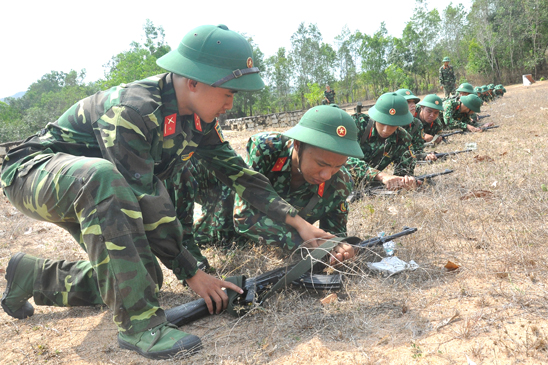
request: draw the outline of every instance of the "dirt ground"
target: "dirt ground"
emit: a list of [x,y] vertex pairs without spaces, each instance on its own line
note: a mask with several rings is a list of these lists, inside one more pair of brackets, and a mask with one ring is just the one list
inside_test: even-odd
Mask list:
[[[204,349],[192,358],[184,360],[151,361],[117,346],[115,328],[108,308],[78,308],[36,307],[35,315],[25,320],[16,320],[0,312],[0,364],[159,364],[163,363],[222,364],[465,364],[548,364],[548,219],[548,155],[547,151],[548,121],[548,82],[540,82],[528,87],[517,85],[507,87],[508,94],[482,109],[500,128],[482,133],[451,136],[448,143],[437,147],[438,153],[464,149],[466,143],[475,142],[478,150],[443,161],[417,167],[417,175],[452,168],[455,173],[438,178],[427,187],[393,196],[369,197],[350,205],[349,234],[364,237],[383,231],[392,233],[406,226],[419,228],[417,233],[398,240],[396,255],[404,261],[414,260],[420,266],[417,270],[386,276],[368,270],[365,261],[378,261],[385,254],[380,250],[371,250],[346,269],[344,289],[338,292],[339,299],[330,305],[323,306],[319,301],[328,294],[288,288],[268,300],[264,308],[255,310],[239,319],[223,314],[202,319],[182,329],[202,337]],[[18,251],[55,259],[85,259],[85,254],[66,232],[54,225],[29,219],[19,214],[2,195],[0,202],[0,287],[5,288],[4,272],[10,257]],[[251,246],[243,249],[206,248],[205,252],[220,276],[242,273],[252,276],[282,264],[286,255],[276,249]],[[165,279],[160,302],[167,308],[196,299],[196,295],[185,289],[165,267]],[[243,154],[246,139],[256,131],[225,133],[236,150]],[[448,260],[460,267],[455,270],[445,269]]]

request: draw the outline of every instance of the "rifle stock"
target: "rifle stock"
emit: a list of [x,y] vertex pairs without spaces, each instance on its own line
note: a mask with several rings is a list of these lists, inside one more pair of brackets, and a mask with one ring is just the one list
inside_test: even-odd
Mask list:
[[[244,275],[243,284],[244,293],[238,297],[238,305],[244,307],[251,306],[255,304],[263,305],[261,298],[278,280],[282,279],[285,275],[294,265],[286,266],[266,272],[258,276],[246,279]],[[184,325],[209,315],[208,309],[204,299],[200,299],[166,310],[165,313],[167,321],[178,326]],[[292,284],[320,290],[333,289],[340,289],[342,285],[342,279],[341,275],[320,275],[309,272],[301,276],[301,278],[292,282]],[[392,235],[380,237],[374,237],[360,242],[354,245],[358,250],[377,246],[389,241],[417,232],[417,228],[403,227],[403,230]],[[318,285],[324,285],[319,288]]]

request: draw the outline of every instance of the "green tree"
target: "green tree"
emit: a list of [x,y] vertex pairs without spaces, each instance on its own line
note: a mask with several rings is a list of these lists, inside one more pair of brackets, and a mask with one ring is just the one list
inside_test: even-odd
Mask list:
[[332,81],[332,69],[336,57],[336,53],[330,45],[322,42],[322,36],[316,24],[310,24],[306,27],[305,23],[301,23],[296,31],[291,37],[292,48],[290,52],[290,59],[293,67],[296,90],[301,98],[301,105],[304,110],[306,106],[304,94],[308,92],[308,84],[317,83],[323,85],[327,84]]
[[118,54],[112,57],[110,61],[103,66],[105,69],[105,79],[100,82],[101,88],[105,89],[123,83],[127,83],[165,72],[165,70],[156,65],[156,60],[171,50],[164,40],[165,35],[162,26],[155,27],[151,21],[147,19],[143,27],[144,33],[144,40],[142,44],[134,41],[130,45],[130,50]]
[[334,38],[337,48],[337,59],[339,75],[339,79],[337,91],[340,100],[344,100],[347,102],[354,101],[357,87],[357,64],[355,60],[359,57],[358,49],[360,42],[356,35],[356,34],[351,33],[347,26],[345,26],[340,34]]
[[266,72],[265,77],[269,86],[271,87],[271,92],[273,99],[273,111],[276,112],[290,110],[291,104],[291,82],[292,70],[290,60],[287,56],[285,48],[281,47],[274,56],[269,57],[266,61]]

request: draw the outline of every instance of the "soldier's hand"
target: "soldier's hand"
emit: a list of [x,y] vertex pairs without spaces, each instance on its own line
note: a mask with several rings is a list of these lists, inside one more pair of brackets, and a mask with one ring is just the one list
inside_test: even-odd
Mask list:
[[402,188],[403,188],[403,178],[398,176],[388,175],[382,177],[382,182],[388,190],[398,190]]
[[303,246],[311,248],[319,247],[326,239],[334,237],[334,235],[326,232],[319,228],[314,226],[308,222],[298,215],[294,217],[287,215],[286,218],[286,223],[295,228],[304,242]]
[[355,256],[355,252],[354,247],[345,242],[341,242],[334,248],[332,252],[332,256],[330,260],[330,264],[332,265],[338,263],[336,262],[341,262],[352,258]]
[[426,161],[436,161],[438,159],[434,153],[429,153],[431,154],[428,154],[425,158]]
[[234,284],[214,277],[198,269],[197,273],[191,278],[185,279],[191,289],[204,299],[210,314],[214,313],[213,300],[215,303],[215,307],[217,315],[228,306],[228,297],[223,288],[231,289],[243,295],[243,290]]
[[477,128],[471,125],[467,125],[467,129],[472,132],[480,132],[480,134],[483,130],[481,128]]
[[443,137],[442,136],[438,136],[438,138],[433,142],[436,144],[438,144],[442,142],[443,141]]
[[428,134],[425,133],[423,138],[424,140],[424,141],[428,142],[432,141],[433,137],[432,135]]
[[417,181],[414,176],[407,176],[407,175],[402,178],[403,188],[408,189],[413,189],[422,184],[422,181]]

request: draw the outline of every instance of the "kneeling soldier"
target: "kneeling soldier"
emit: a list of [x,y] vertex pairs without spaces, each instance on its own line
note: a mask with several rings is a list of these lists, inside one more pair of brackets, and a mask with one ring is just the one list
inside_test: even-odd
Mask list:
[[72,262],[41,259],[20,253],[11,258],[6,271],[7,286],[1,301],[2,308],[12,317],[23,318],[33,315],[34,309],[27,299],[33,297],[37,305],[73,306],[106,304],[112,311],[120,346],[152,359],[166,358],[185,350],[192,353],[202,346],[198,337],[179,330],[168,323],[157,298],[163,279],[158,259],[205,300],[212,314],[214,300],[218,313],[228,304],[228,298],[224,288],[243,293],[237,285],[211,276],[198,269],[196,260],[184,247],[182,227],[176,216],[174,207],[162,181],[183,167],[194,153],[224,181],[275,221],[290,224],[306,239],[322,238],[326,233],[296,216],[297,211],[278,196],[264,176],[247,169],[245,163],[223,139],[216,118],[232,107],[234,92],[261,90],[264,86],[257,67],[253,67],[252,50],[245,38],[223,25],[213,26],[206,25],[190,30],[178,47],[157,60],[158,65],[170,72],[100,92],[78,102],[54,122],[10,152],[2,165],[0,181],[5,194],[14,206],[28,216],[53,223],[69,231],[89,256],[89,261]]
[[[315,107],[306,112],[296,126],[284,133],[264,132],[252,136],[247,143],[247,156],[246,161],[251,169],[265,175],[279,195],[298,210],[298,214],[310,223],[320,221],[320,228],[327,232],[337,235],[345,235],[348,209],[346,200],[352,190],[352,178],[344,166],[348,156],[362,158],[363,154],[357,142],[357,129],[351,117],[335,105]],[[223,240],[251,240],[292,250],[303,244],[309,247],[315,247],[308,242],[304,242],[297,230],[287,225],[275,223],[266,215],[248,203],[239,195],[233,193],[212,174],[198,164],[192,173],[197,185],[208,189],[198,189],[197,202],[202,204],[202,216],[195,221],[194,231],[200,243],[216,243]],[[341,244],[335,250],[334,257],[341,261],[353,256],[352,247],[346,244]],[[176,191],[174,197],[183,197],[184,191]],[[187,212],[179,212],[179,216],[185,217]],[[189,175],[183,177],[188,180]],[[209,195],[204,197],[202,193]]]

